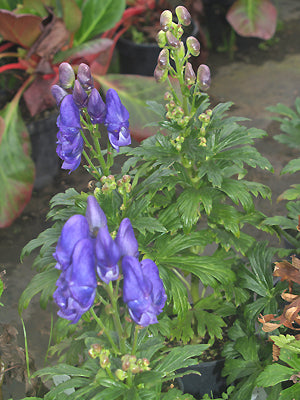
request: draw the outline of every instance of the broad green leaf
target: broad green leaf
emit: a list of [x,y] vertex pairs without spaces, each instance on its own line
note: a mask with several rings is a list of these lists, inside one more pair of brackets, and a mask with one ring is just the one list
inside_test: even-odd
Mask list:
[[299,382],[296,384],[294,384],[290,387],[281,391],[280,394],[280,400],[288,400],[295,399],[295,400],[300,398],[300,387]]
[[271,336],[270,338],[275,344],[281,348],[284,348],[296,354],[300,354],[300,345],[299,340],[296,340],[295,336],[289,335],[290,334],[284,335],[280,334],[282,335],[275,336]]
[[252,361],[257,362],[259,361],[258,352],[258,344],[256,339],[257,338],[253,336],[247,337],[246,336],[237,339],[235,344],[234,346],[236,350],[240,353],[245,361]]
[[27,308],[31,300],[34,296],[40,292],[46,291],[53,294],[55,288],[55,284],[59,276],[59,271],[53,268],[53,269],[36,274],[31,281],[22,294],[19,300],[19,304],[18,308],[19,314],[22,314],[23,310]]
[[172,349],[167,356],[164,357],[155,368],[156,371],[160,371],[167,375],[171,373],[180,368],[189,367],[187,366],[194,365],[198,362],[191,357],[196,357],[201,355],[210,345],[204,344],[200,344],[198,345],[189,345],[182,347],[177,347]]
[[277,11],[275,6],[268,0],[236,0],[227,13],[226,17],[228,21],[239,35],[249,37],[257,37],[266,40],[270,39],[274,34],[276,30],[277,16]]
[[144,127],[150,122],[158,122],[161,118],[148,107],[147,106],[146,101],[150,99],[154,100],[161,101],[167,88],[167,84],[157,84],[154,78],[150,77],[146,77],[129,75],[107,75],[105,76],[96,76],[94,77],[106,91],[110,88],[115,89],[118,93],[122,102],[129,111],[130,119],[129,119],[131,134],[137,140],[142,140],[154,134],[158,131],[157,127],[150,126]]
[[30,156],[30,141],[28,132],[19,112],[16,100],[7,104],[5,108],[0,111],[0,163],[1,167],[0,174],[0,185],[1,189],[0,200],[0,228],[7,227],[19,216],[30,199],[33,187],[34,177],[34,164]]
[[258,377],[256,382],[258,386],[268,387],[269,386],[273,386],[277,384],[278,383],[289,380],[291,376],[295,373],[295,370],[289,367],[282,365],[275,363],[277,364],[268,365],[264,370]]
[[300,158],[296,159],[291,160],[283,169],[282,168],[281,175],[288,173],[294,173],[299,171],[300,169]]
[[82,14],[80,9],[77,5],[75,0],[61,0],[62,7],[63,11],[63,19],[65,24],[68,31],[73,32],[71,33],[76,32],[79,28],[81,24],[82,18]]
[[82,377],[89,378],[93,376],[93,372],[87,369],[73,366],[66,364],[61,363],[54,366],[48,367],[41,369],[36,372],[35,372],[33,376],[47,376],[51,377],[57,375],[67,375],[73,377]]
[[87,0],[83,2],[81,9],[82,15],[81,25],[75,35],[74,42],[75,45],[81,44],[110,29],[120,20],[125,9],[125,0]]

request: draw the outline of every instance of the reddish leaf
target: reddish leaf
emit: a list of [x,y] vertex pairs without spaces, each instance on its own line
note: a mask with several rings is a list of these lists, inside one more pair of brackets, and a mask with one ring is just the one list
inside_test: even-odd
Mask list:
[[54,107],[55,101],[51,93],[52,80],[46,80],[40,77],[37,77],[28,89],[24,93],[24,97],[27,107],[29,111],[32,116],[36,115],[38,113],[50,108]]
[[40,27],[42,20],[42,18],[38,16],[30,14],[22,14],[16,15],[11,11],[0,9],[0,34],[3,38],[3,39],[20,45],[26,48],[30,47],[34,43],[41,33],[41,29]]
[[0,113],[1,118],[5,121],[5,127],[0,146],[0,165],[3,167],[0,175],[0,185],[1,189],[0,196],[0,228],[9,226],[15,218],[19,216],[30,199],[32,191],[34,178],[34,165],[30,155],[30,142],[28,132],[18,110],[18,105],[13,101],[7,105]]
[[270,39],[274,34],[276,30],[277,11],[274,5],[268,0],[247,0],[246,2],[243,0],[237,0],[231,7],[227,13],[226,17],[228,21],[237,33],[242,36],[251,37],[257,37],[266,40]]
[[282,281],[287,280],[285,281],[291,282],[295,282],[299,284],[300,284],[300,271],[287,261],[283,260],[285,261],[275,263],[275,267],[274,270],[273,275],[276,276],[280,277]]

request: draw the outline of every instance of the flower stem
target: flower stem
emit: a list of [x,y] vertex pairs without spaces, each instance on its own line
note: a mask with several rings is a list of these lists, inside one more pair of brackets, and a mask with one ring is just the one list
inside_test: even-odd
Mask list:
[[123,354],[125,354],[126,350],[126,346],[125,339],[123,332],[123,328],[120,320],[118,307],[117,300],[117,296],[114,291],[113,288],[111,280],[108,285],[105,285],[107,291],[110,298],[113,311],[113,313],[112,313],[116,331],[117,331],[119,338],[120,349]]
[[135,329],[134,334],[133,344],[131,354],[134,355],[135,355],[137,348],[137,342],[138,338],[139,326],[137,325],[135,325]]
[[98,138],[94,136],[93,135],[93,139],[96,151],[96,156],[99,162],[102,169],[104,175],[108,176],[110,173],[109,168],[106,163],[102,154],[102,153]]
[[112,348],[116,354],[120,354],[120,352],[117,346],[108,332],[105,326],[101,320],[96,314],[93,307],[91,307],[90,312],[93,317],[97,323],[101,330],[103,330],[110,343],[112,347]]

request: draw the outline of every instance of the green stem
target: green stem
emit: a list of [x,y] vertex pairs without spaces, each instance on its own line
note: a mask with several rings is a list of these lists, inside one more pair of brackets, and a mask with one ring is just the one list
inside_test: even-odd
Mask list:
[[285,230],[281,228],[279,228],[280,232],[280,234],[286,238],[294,247],[296,250],[299,246],[299,242],[296,238],[291,235]]
[[120,354],[120,352],[118,348],[107,330],[105,326],[101,320],[96,314],[93,307],[90,310],[90,312],[93,317],[97,323],[101,330],[103,330],[111,345],[115,353],[116,354]]
[[135,355],[137,348],[137,342],[138,338],[139,326],[137,325],[135,325],[134,337],[132,349],[131,354],[134,355]]
[[28,346],[26,330],[23,318],[21,318],[21,321],[23,329],[25,348],[25,356],[27,372],[28,380],[30,380],[30,374],[29,359]]
[[193,274],[191,274],[191,294],[193,305],[194,305],[200,300],[199,291],[199,278]]
[[98,138],[93,135],[93,139],[96,151],[96,157],[98,160],[102,169],[104,175],[107,176],[111,173],[110,172],[108,167],[106,164],[103,156],[102,153]]
[[110,298],[113,311],[113,313],[112,313],[116,331],[117,331],[119,337],[120,349],[123,354],[125,354],[126,350],[126,346],[125,339],[123,331],[123,328],[120,320],[118,306],[117,302],[118,298],[118,294],[119,293],[115,294],[112,286],[112,282],[110,281],[108,285],[105,285],[107,291]]
[[82,154],[83,154],[87,162],[89,167],[93,169],[92,173],[97,179],[101,179],[101,175],[100,175],[95,166],[89,157],[85,150],[83,150]]

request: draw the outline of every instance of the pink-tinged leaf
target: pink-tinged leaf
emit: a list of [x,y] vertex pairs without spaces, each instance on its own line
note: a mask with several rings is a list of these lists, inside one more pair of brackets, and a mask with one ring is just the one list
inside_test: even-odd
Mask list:
[[135,140],[141,141],[152,135],[156,134],[159,128],[158,126],[144,126],[150,123],[160,121],[160,117],[147,107],[146,101],[149,100],[156,101],[161,103],[166,89],[166,84],[158,84],[154,78],[135,75],[128,75],[111,74],[103,76],[93,76],[99,82],[102,88],[106,91],[110,88],[115,89],[118,93],[122,102],[129,112],[130,116],[129,120],[131,135]]
[[270,39],[274,34],[276,30],[277,18],[277,11],[274,5],[268,0],[247,0],[246,2],[242,0],[237,0],[228,11],[226,17],[228,21],[233,28],[239,35],[247,37],[257,37],[266,40]]
[[24,98],[27,107],[32,117],[33,116],[47,109],[53,108],[55,105],[55,101],[51,93],[52,80],[46,80],[40,77],[37,77],[30,86],[24,93]]
[[53,60],[53,64],[58,64],[64,61],[67,61],[72,64],[79,64],[82,62],[86,63],[90,65],[100,56],[109,52],[110,49],[114,42],[110,39],[105,39],[99,38],[94,40],[87,42],[82,45],[73,48],[65,51],[60,52],[56,54]]
[[21,14],[17,15],[10,11],[1,9],[0,12],[0,34],[3,38],[5,40],[18,44],[23,47],[28,48],[34,43],[41,33],[41,27],[42,18],[38,16],[30,14]]
[[5,108],[0,111],[0,117],[4,122],[4,129],[0,146],[0,164],[1,168],[0,181],[0,229],[9,226],[21,213],[31,197],[35,173],[34,164],[30,156],[30,140],[28,132],[19,112],[18,108],[14,102],[7,104]]

